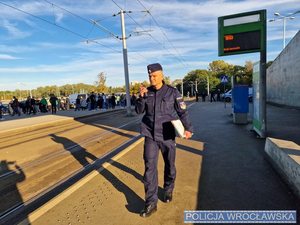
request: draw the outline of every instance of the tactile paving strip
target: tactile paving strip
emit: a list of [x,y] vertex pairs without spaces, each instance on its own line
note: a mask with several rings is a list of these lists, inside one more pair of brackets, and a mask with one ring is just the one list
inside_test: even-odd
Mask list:
[[[118,160],[112,162],[110,166],[100,169],[98,175],[65,199],[36,220],[31,222],[32,225],[56,225],[61,224],[68,225],[87,224],[91,225],[110,224],[183,224],[183,211],[196,209],[197,200],[198,185],[201,167],[203,143],[195,141],[187,141],[181,139],[178,146],[176,159],[177,169],[177,175],[176,186],[174,192],[174,201],[167,205],[159,200],[158,207],[158,212],[152,215],[151,219],[139,217],[139,211],[143,208],[144,202],[144,187],[142,182],[142,178],[144,170],[143,155],[143,142],[137,146]],[[162,199],[163,173],[163,161],[160,153],[158,168],[159,172],[159,198]]]

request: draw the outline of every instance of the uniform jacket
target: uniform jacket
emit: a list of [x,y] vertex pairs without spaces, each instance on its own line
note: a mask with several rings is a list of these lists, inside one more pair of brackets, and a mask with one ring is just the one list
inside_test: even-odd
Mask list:
[[138,114],[145,113],[141,125],[141,132],[144,136],[149,137],[156,141],[162,141],[171,139],[175,140],[175,129],[170,121],[175,120],[179,118],[182,122],[186,130],[192,132],[193,130],[192,126],[189,120],[188,115],[184,101],[177,89],[171,86],[164,84],[159,90],[155,90],[153,87],[149,87],[146,96],[138,98],[136,101],[135,109]]

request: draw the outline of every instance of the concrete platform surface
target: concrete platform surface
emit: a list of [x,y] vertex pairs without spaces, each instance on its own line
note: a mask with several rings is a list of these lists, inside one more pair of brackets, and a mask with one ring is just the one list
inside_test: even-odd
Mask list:
[[[143,208],[144,190],[142,182],[142,178],[144,167],[142,156],[143,144],[141,143],[134,147],[124,155],[102,169],[95,171],[93,177],[60,200],[56,201],[46,209],[39,209],[28,216],[29,223],[34,225],[51,224],[136,224],[183,224],[183,210],[297,210],[299,223],[300,206],[299,201],[287,184],[282,179],[267,159],[264,151],[265,139],[259,139],[251,130],[251,125],[236,125],[232,123],[231,107],[224,108],[223,103],[197,102],[189,108],[190,117],[195,129],[193,139],[188,141],[179,139],[176,158],[177,172],[177,178],[173,202],[167,205],[160,200],[158,206],[158,212],[146,219],[139,217],[138,213]],[[297,111],[291,111],[271,106],[273,107],[268,107],[268,121],[272,122],[269,127],[270,133],[278,138],[284,138],[298,142],[299,136],[294,133],[300,129],[297,125],[299,118]],[[162,176],[163,164],[160,156],[159,167],[159,198],[162,199]],[[289,126],[289,130],[278,129],[283,123]],[[276,119],[288,114],[283,121]]]
[[93,179],[85,178],[79,182],[85,184],[79,188],[66,198],[62,197],[61,202],[55,205],[42,215],[37,211],[28,218],[32,225],[85,224],[133,224],[159,224],[163,225],[168,224],[183,224],[184,210],[194,210],[197,206],[198,180],[200,176],[202,159],[203,143],[198,141],[188,141],[180,138],[177,143],[177,174],[176,187],[174,191],[174,201],[168,204],[162,202],[163,194],[162,188],[163,184],[163,160],[160,154],[158,167],[159,171],[159,194],[158,211],[149,218],[140,218],[139,213],[143,207],[144,189],[142,179],[144,168],[142,160],[143,150],[143,141],[122,157],[115,161],[94,172]]

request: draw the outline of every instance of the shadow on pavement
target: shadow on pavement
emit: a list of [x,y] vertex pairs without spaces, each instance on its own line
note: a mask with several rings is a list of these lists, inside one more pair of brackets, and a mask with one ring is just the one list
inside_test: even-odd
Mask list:
[[[26,179],[25,173],[23,172],[22,168],[18,166],[15,162],[11,162],[6,160],[1,160],[0,163],[0,177],[1,175],[0,182],[0,219],[7,211],[12,209],[23,204],[23,200],[21,195],[19,192],[18,188],[18,184]],[[0,224],[13,224],[13,222],[11,221],[7,221],[7,217],[0,220]],[[14,165],[14,166],[16,170],[11,170],[8,165]],[[26,215],[25,221],[29,224],[30,224]],[[3,177],[1,176],[5,174],[10,174]]]
[[[111,165],[129,174],[130,174],[135,177],[135,178],[143,183],[143,177],[142,175],[138,173],[134,170],[116,161],[112,160],[110,161],[112,161]],[[160,201],[164,201],[164,193],[165,193],[163,188],[159,186],[158,189],[158,198]],[[144,206],[144,201],[143,201],[139,208],[140,211]]]
[[[61,137],[54,134],[50,134],[49,136],[51,136],[53,141],[59,144],[61,144],[63,145],[65,150],[70,152],[75,159],[83,166],[85,166],[89,164],[88,160],[87,160],[88,158],[94,161],[98,159],[97,157],[92,154],[88,152],[84,148],[80,146],[76,143],[71,140],[67,138]],[[76,146],[76,148],[70,148],[70,146]]]
[[182,150],[198,155],[203,155],[203,152],[198,150],[198,149],[193,148],[185,145],[179,144],[177,142],[176,147],[178,150]]
[[[135,213],[139,213],[139,212],[143,206],[144,202],[138,195],[112,173],[107,169],[102,167],[99,173],[101,175],[115,187],[119,192],[123,193],[126,199],[127,203],[126,207],[129,212]],[[90,153],[84,148],[80,146],[79,150],[73,151],[71,151],[67,148],[65,148],[65,150],[70,151],[72,155],[82,166],[86,166],[90,164],[87,160],[88,157],[94,161],[98,159],[97,157]],[[63,144],[64,146],[77,145],[76,143],[72,141],[67,138],[57,136],[52,134],[52,138],[55,142]],[[126,172],[133,174],[139,181],[141,179],[141,175],[133,172],[136,172],[127,167],[121,164],[114,161],[116,167],[120,168]],[[97,170],[97,168],[93,169]]]

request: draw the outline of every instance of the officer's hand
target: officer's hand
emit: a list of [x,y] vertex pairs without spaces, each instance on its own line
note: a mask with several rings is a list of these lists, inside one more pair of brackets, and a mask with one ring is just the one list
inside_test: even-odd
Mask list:
[[185,137],[186,139],[190,139],[192,136],[193,135],[192,132],[189,131],[185,131]]
[[148,89],[144,86],[141,85],[139,91],[141,97],[144,97],[145,95],[148,91]]

